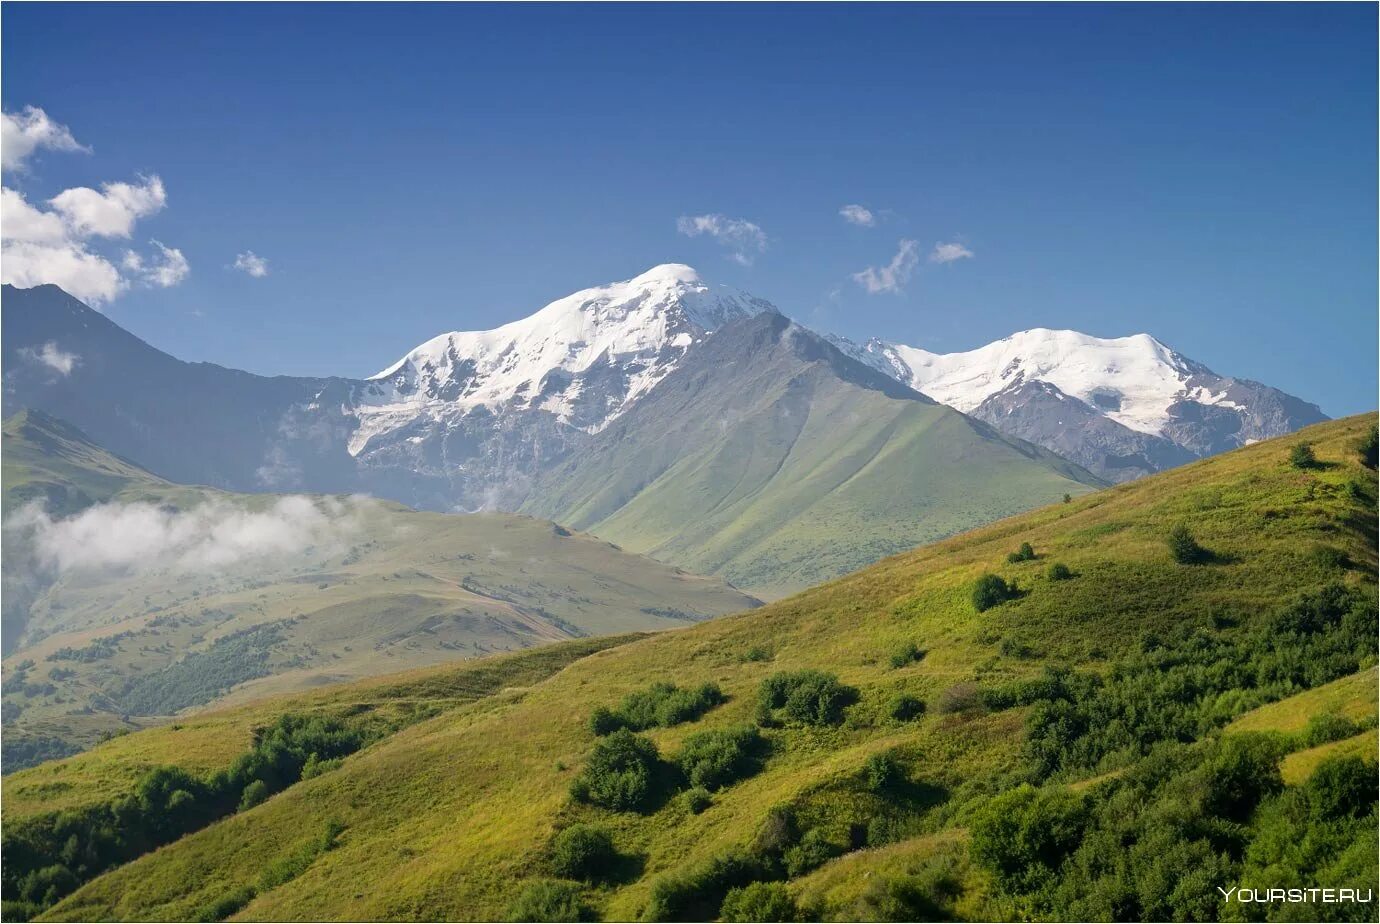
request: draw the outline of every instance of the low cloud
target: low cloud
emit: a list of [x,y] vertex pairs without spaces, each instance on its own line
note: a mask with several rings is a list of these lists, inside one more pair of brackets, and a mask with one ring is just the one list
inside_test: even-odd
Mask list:
[[6,171],[23,171],[34,152],[41,149],[90,153],[90,149],[78,143],[68,128],[52,120],[41,108],[27,106],[17,113],[0,113],[0,166]]
[[869,267],[860,272],[853,274],[853,279],[866,291],[870,294],[892,293],[899,294],[912,276],[919,261],[919,244],[916,240],[902,239],[899,244],[897,253],[885,267]]
[[269,274],[268,261],[250,251],[246,251],[237,255],[232,268],[241,271],[254,278],[263,278]]
[[342,500],[295,495],[281,498],[264,510],[253,510],[217,499],[183,510],[141,502],[99,504],[67,518],[53,519],[39,503],[28,504],[5,521],[6,539],[26,549],[39,568],[52,573],[124,574],[139,571],[214,572],[240,564],[262,562],[282,565],[285,558],[314,550],[328,554],[344,550],[349,538],[363,530],[364,497]]
[[852,224],[865,227],[874,227],[878,217],[870,210],[862,205],[854,204],[849,204],[840,208],[839,213],[844,220]]
[[941,243],[936,244],[928,258],[930,262],[940,264],[951,263],[963,259],[970,259],[976,257],[973,252],[961,244],[956,242]]
[[[151,240],[152,252],[145,256],[128,249],[120,258],[102,251],[102,239],[130,239],[138,222],[165,209],[168,195],[159,176],[141,176],[134,182],[105,182],[97,189],[76,186],[62,191],[41,205],[32,204],[19,190],[0,186],[0,281],[25,288],[52,283],[96,308],[135,286],[170,287],[184,280],[191,269],[182,251]],[[0,113],[5,170],[22,170],[35,149],[84,150],[64,127],[52,122],[42,111],[29,106],[18,114]]]
[[690,237],[708,235],[729,250],[729,258],[745,266],[753,264],[754,258],[767,250],[768,238],[758,225],[743,219],[731,218],[721,214],[706,214],[697,216],[681,216],[677,221],[677,228],[680,233]]
[[70,375],[72,371],[80,362],[80,357],[75,354],[61,350],[55,341],[48,341],[39,348],[27,347],[20,349],[18,354],[22,359],[44,366],[62,376]]

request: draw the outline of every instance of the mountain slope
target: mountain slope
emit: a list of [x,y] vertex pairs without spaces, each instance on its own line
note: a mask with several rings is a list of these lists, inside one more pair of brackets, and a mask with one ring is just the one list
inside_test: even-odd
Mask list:
[[[170,484],[111,456],[61,421],[31,413],[6,422],[3,480],[7,500],[5,744],[7,769],[33,745],[89,743],[102,732],[142,725],[189,708],[471,656],[590,635],[671,627],[753,606],[757,601],[713,579],[687,574],[542,521],[510,514],[454,515],[419,512],[367,498],[242,495]],[[39,483],[45,497],[86,500],[80,509],[12,510],[14,494],[32,494]]]
[[964,353],[940,354],[877,339],[850,350],[851,354],[931,397],[1080,463],[1099,476],[1119,482],[1288,432],[1327,419],[1317,407],[1260,383],[1221,376],[1145,334],[1107,339],[1065,330],[1031,329]]
[[[1327,828],[1282,835],[1286,802],[1309,795],[1293,787],[1273,796],[1267,769],[1298,741],[1219,738],[1217,733],[1237,714],[1374,665],[1376,481],[1353,448],[1376,420],[1370,415],[1327,424],[1000,522],[897,557],[761,610],[623,644],[575,661],[546,680],[454,708],[377,741],[333,769],[85,884],[46,913],[42,919],[505,919],[526,889],[554,876],[552,836],[578,822],[603,828],[624,858],[605,881],[570,887],[603,919],[713,919],[731,885],[770,879],[819,919],[1090,919],[1228,916],[1214,889],[1261,881],[1246,852],[1312,836],[1313,856],[1329,864],[1349,846],[1361,864],[1334,867],[1338,880],[1374,889],[1374,770]],[[759,727],[769,750],[695,813],[679,795],[636,812],[599,809],[569,795],[597,743],[587,721],[594,709],[669,677],[682,686],[715,681],[729,699],[696,721],[644,733],[668,759],[676,757],[694,732],[755,722],[758,685],[779,671],[827,670],[859,692],[841,724],[818,726],[779,716]],[[1008,875],[968,848],[1001,819],[1025,819],[1040,837],[1041,806],[1072,834],[1039,854],[1052,868],[1018,866]],[[1040,696],[1062,675],[1042,672],[1061,664],[1103,679],[1048,706],[1069,710],[1068,740],[1049,752]],[[1019,583],[1021,596],[978,613],[970,601],[974,580],[987,571]],[[1176,564],[1164,541],[1175,525],[1184,525],[1213,556],[1202,564]],[[1131,692],[1122,723],[1077,725],[1084,696],[1108,710]],[[53,765],[17,776],[11,785],[63,785],[66,767]],[[1021,889],[1026,874],[1066,887],[1061,906]],[[177,761],[176,737],[161,730],[145,752],[153,760]],[[1298,470],[1288,460],[1299,440],[1312,441],[1321,466]],[[1116,881],[1100,877],[1095,852],[1118,843]],[[91,757],[122,761],[133,741],[104,744]],[[920,716],[892,717],[902,695],[929,705]],[[1309,885],[1327,881],[1321,868],[1279,868]],[[6,824],[7,861],[17,863],[21,828]],[[1299,680],[1246,685],[1257,667]],[[1039,558],[1009,564],[1006,553],[1030,542]],[[1137,847],[1138,829],[1099,825],[1157,824]],[[1192,880],[1193,889],[1156,889],[1155,882]],[[1069,567],[1064,581],[1045,575],[1052,562]],[[1232,835],[1214,850],[1203,829]],[[1020,840],[985,840],[995,851]],[[1327,830],[1358,840],[1326,842]],[[1207,656],[1215,666],[1187,673]]]
[[821,338],[773,311],[727,325],[687,354],[679,366],[575,455],[538,482],[524,511],[595,533],[628,549],[704,573],[718,574],[758,594],[779,595],[847,572],[914,545],[1090,488],[1096,480],[1051,454],[1010,439],[920,395],[840,353]]

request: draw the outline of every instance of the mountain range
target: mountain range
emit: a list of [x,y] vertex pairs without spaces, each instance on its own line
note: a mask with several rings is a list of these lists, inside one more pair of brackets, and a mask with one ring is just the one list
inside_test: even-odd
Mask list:
[[35,408],[78,426],[98,444],[171,481],[237,491],[364,492],[430,511],[521,510],[552,516],[683,567],[729,576],[766,597],[802,587],[916,544],[1105,483],[1134,477],[1324,419],[1319,409],[1264,385],[1220,377],[1145,335],[1106,341],[1071,332],[1031,330],[969,353],[940,355],[881,340],[857,344],[786,322],[769,302],[707,281],[687,265],[665,264],[623,282],[581,290],[497,330],[438,335],[368,379],[265,377],[167,356],[53,286],[4,290],[4,411]]

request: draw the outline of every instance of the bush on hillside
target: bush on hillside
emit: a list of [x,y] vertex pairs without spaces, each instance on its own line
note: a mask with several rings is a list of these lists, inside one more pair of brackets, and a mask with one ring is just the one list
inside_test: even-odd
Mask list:
[[1013,892],[1033,891],[1053,877],[1065,858],[1079,845],[1088,817],[1087,805],[1082,797],[1062,787],[1038,789],[1027,783],[995,797],[974,817],[971,829],[971,853],[978,862],[992,872],[1003,889]]
[[984,574],[975,583],[971,596],[974,607],[979,612],[983,612],[1014,598],[1019,594],[1014,582],[1009,584],[999,576],[992,574]]
[[713,802],[710,792],[703,787],[695,786],[685,791],[682,795],[683,805],[689,813],[695,815],[700,814],[709,808]]
[[1018,551],[1010,553],[1007,558],[1009,563],[1018,563],[1033,560],[1037,557],[1035,552],[1032,546],[1029,542],[1025,542],[1019,547]]
[[1313,747],[1354,736],[1361,731],[1359,725],[1348,718],[1336,712],[1326,712],[1311,716],[1302,735],[1302,742],[1305,747]]
[[1049,566],[1047,576],[1050,581],[1062,581],[1071,579],[1073,575],[1072,571],[1065,565],[1061,563],[1054,563]]
[[585,824],[575,824],[559,832],[553,840],[550,851],[551,870],[562,879],[585,881],[596,881],[610,876],[619,858],[610,834],[601,828]]
[[525,886],[509,909],[508,919],[517,922],[579,922],[595,920],[593,912],[584,899],[582,886],[578,883],[558,880],[536,880]]
[[719,919],[726,922],[788,922],[796,920],[798,910],[785,885],[779,882],[755,882],[748,885],[731,889],[726,896],[721,907]]
[[897,693],[889,699],[886,709],[886,714],[893,720],[904,722],[911,721],[925,714],[926,708],[924,701],[913,695],[906,693]]
[[913,642],[907,642],[898,647],[890,654],[889,659],[890,666],[894,669],[898,669],[922,660],[926,652]]
[[619,728],[640,731],[655,727],[668,727],[697,719],[711,709],[724,702],[726,698],[716,683],[706,683],[694,689],[685,689],[666,682],[656,682],[646,689],[632,693],[625,697],[615,711],[605,707],[596,708],[590,718],[590,728],[598,736],[606,735]]
[[905,780],[904,768],[892,755],[883,753],[873,755],[865,762],[863,770],[863,778],[866,788],[874,794],[883,795],[898,788]]
[[1186,525],[1180,524],[1174,527],[1169,534],[1166,541],[1168,546],[1175,561],[1181,564],[1199,564],[1206,561],[1211,557],[1209,551],[1198,543]]
[[758,858],[740,849],[731,849],[691,868],[664,876],[653,883],[648,903],[644,910],[643,919],[655,921],[680,920],[711,921],[719,911],[729,890],[771,877]]
[[753,774],[760,769],[766,742],[756,727],[748,725],[709,730],[696,733],[687,738],[676,761],[688,780],[695,786],[711,790],[716,790]]
[[1301,442],[1292,446],[1290,452],[1290,462],[1293,467],[1306,470],[1318,467],[1318,461],[1311,443]]
[[781,709],[786,717],[801,724],[822,726],[838,724],[842,720],[843,710],[857,700],[857,689],[840,683],[835,675],[815,670],[806,670],[776,673],[763,680],[759,689],[759,710],[766,719],[776,710]]
[[579,800],[615,811],[638,811],[648,807],[655,794],[655,783],[660,764],[659,752],[653,742],[622,727],[596,743],[587,765],[571,784],[572,795]]

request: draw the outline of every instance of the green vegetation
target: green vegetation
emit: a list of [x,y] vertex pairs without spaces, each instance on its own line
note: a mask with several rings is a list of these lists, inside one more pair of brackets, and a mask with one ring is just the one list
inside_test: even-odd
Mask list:
[[[1355,448],[1374,417],[1324,424],[1305,433],[1321,464],[1304,472],[1287,463],[1291,440],[1269,441],[922,548],[763,609],[545,663],[544,672],[495,674],[473,687],[479,699],[447,706],[324,773],[86,882],[41,914],[45,919],[192,919],[216,908],[246,919],[483,919],[591,916],[611,920],[704,920],[766,913],[770,897],[788,895],[800,920],[1232,918],[1257,910],[1223,902],[1217,889],[1289,883],[1375,888],[1375,493]],[[238,731],[188,716],[184,732],[167,727],[125,735],[66,762],[27,770],[6,780],[6,832],[16,809],[132,787],[116,769],[183,749],[204,761],[203,780],[252,746]],[[715,682],[726,700],[693,723],[591,736],[589,713],[668,679],[686,689]],[[740,728],[760,717],[757,733],[769,747],[755,771],[714,792],[673,795],[688,784],[677,760],[694,735]],[[626,735],[651,793],[633,812],[572,798],[572,787],[612,739]],[[551,879],[554,838],[577,824],[604,830],[621,852],[616,876],[590,883]],[[979,614],[971,605],[972,584],[986,571],[1010,578],[1005,556],[1023,540],[1077,574],[1074,581],[1022,580],[1022,595]],[[320,710],[400,710],[405,702],[440,703],[422,679],[320,693]],[[303,873],[267,891],[257,891],[266,869],[304,848],[332,818],[346,827],[335,848],[317,854]],[[1182,567],[1165,551],[1165,538],[1177,523],[1215,554],[1210,567]],[[800,690],[801,714],[815,719],[824,689],[856,691],[827,725],[792,717],[785,703]],[[914,638],[928,651],[915,669],[892,669],[888,654]],[[1310,904],[1306,914],[1373,917],[1374,907]],[[930,706],[905,722],[888,712],[901,696]],[[1361,733],[1308,748],[1308,741],[1348,731],[1326,714],[1344,717]],[[1321,562],[1312,552],[1321,543],[1344,553],[1345,564]],[[1016,827],[1017,839],[992,838],[998,818]],[[754,908],[742,913],[738,890],[754,885]],[[523,655],[555,659],[565,644]]]
[[1373,470],[1377,469],[1377,464],[1380,460],[1380,429],[1373,425],[1357,443],[1357,452],[1364,466]]
[[997,575],[991,574],[983,574],[974,585],[971,594],[973,607],[980,613],[1013,599],[1019,597],[1019,591],[1014,582],[1009,583]]
[[1317,467],[1318,462],[1311,443],[1305,442],[1295,443],[1290,452],[1290,464],[1296,469],[1311,469]]
[[632,693],[625,697],[615,711],[606,707],[596,708],[590,718],[590,728],[597,735],[605,735],[621,728],[640,731],[656,727],[668,727],[695,720],[714,707],[724,702],[724,695],[716,683],[705,683],[693,689],[682,689],[670,683],[657,682],[645,690]]
[[559,878],[572,880],[593,881],[609,876],[619,858],[611,837],[606,830],[590,825],[576,824],[560,832],[553,841],[551,849],[551,869]]
[[892,651],[888,661],[893,669],[899,669],[923,659],[925,651],[913,642],[907,642]]
[[693,786],[712,791],[731,784],[756,772],[760,767],[767,744],[756,727],[749,724],[699,732],[687,738],[677,758],[677,764]]
[[1176,562],[1187,565],[1200,564],[1209,560],[1211,556],[1208,550],[1199,544],[1186,525],[1181,523],[1176,525],[1170,532],[1166,540],[1172,556]]
[[1052,563],[1047,570],[1047,576],[1050,581],[1062,581],[1072,579],[1073,573],[1069,567],[1061,563]]
[[835,675],[816,670],[775,673],[761,682],[758,697],[760,721],[770,722],[779,709],[788,720],[807,725],[827,726],[839,723],[843,717],[843,710],[857,700],[858,690],[841,683]]
[[270,673],[269,660],[272,649],[283,641],[283,635],[290,622],[280,622],[256,626],[238,631],[217,640],[204,652],[194,652],[162,669],[134,677],[125,686],[121,700],[132,715],[167,715],[214,700],[237,685]]
[[1037,556],[1032,545],[1028,542],[1024,542],[1017,551],[1007,555],[1007,562],[1013,564],[1035,560]]
[[797,920],[797,908],[785,885],[775,882],[753,882],[746,886],[734,888],[727,893],[720,910],[720,920],[728,922],[789,922]]
[[599,741],[595,746],[587,765],[571,786],[572,795],[579,800],[614,811],[638,811],[647,809],[658,795],[657,786],[661,765],[659,751],[652,741],[634,734],[626,728],[620,728]]

